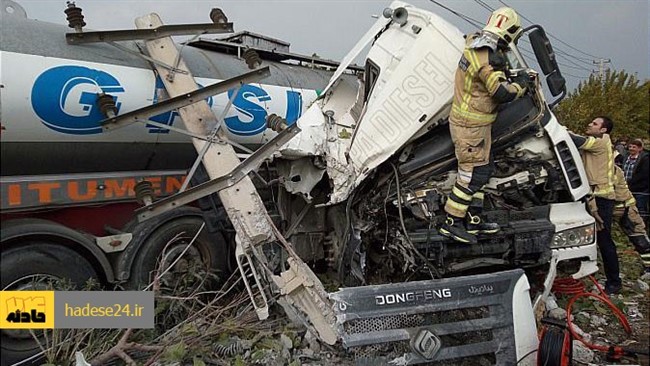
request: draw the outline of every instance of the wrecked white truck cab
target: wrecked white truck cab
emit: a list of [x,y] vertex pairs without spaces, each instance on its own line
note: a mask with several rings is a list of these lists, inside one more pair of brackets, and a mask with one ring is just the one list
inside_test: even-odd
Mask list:
[[[465,43],[461,32],[438,15],[395,1],[346,57],[322,95],[296,123],[303,131],[280,149],[276,161],[285,194],[279,194],[280,214],[291,229],[287,238],[304,261],[315,262],[323,259],[347,287],[330,295],[338,321],[337,328],[344,345],[362,359],[393,364],[413,364],[446,361],[472,362],[482,358],[497,364],[533,364],[538,343],[535,316],[543,313],[545,301],[561,263],[569,264],[568,274],[578,279],[597,271],[594,219],[587,213],[583,200],[590,191],[578,151],[553,114],[542,92],[540,74],[529,67],[514,43],[508,55],[509,74],[530,88],[526,96],[501,108],[493,129],[493,149],[496,171],[486,188],[487,217],[501,225],[502,231],[495,236],[480,237],[477,246],[454,243],[439,235],[434,227],[444,218],[443,205],[457,175],[454,152],[447,123],[452,100],[454,73]],[[523,30],[529,37],[556,104],[564,95],[564,82],[542,27],[533,26]],[[343,70],[368,44],[372,44],[365,60],[365,71],[357,86],[341,76]],[[435,279],[403,282],[417,277]]]
[[[165,27],[155,13],[137,19],[138,30],[66,33],[64,45],[61,27],[9,16],[3,19],[2,64],[32,65],[29,83],[6,72],[3,78],[3,170],[15,170],[1,181],[3,194],[34,182],[52,182],[70,187],[107,182],[106,197],[127,177],[142,205],[133,221],[131,206],[123,208],[122,230],[108,229],[89,234],[76,224],[92,216],[105,229],[107,218],[117,218],[111,209],[128,198],[112,194],[109,206],[100,195],[81,201],[36,202],[11,198],[2,202],[18,205],[3,213],[2,245],[4,289],[28,279],[22,268],[38,268],[32,237],[46,234],[51,241],[38,248],[72,267],[52,263],[47,273],[60,278],[72,278],[71,268],[80,267],[79,283],[94,275],[138,289],[155,268],[141,261],[163,255],[168,239],[178,234],[173,222],[191,220],[182,230],[201,230],[204,221],[211,235],[194,243],[199,249],[196,257],[211,270],[229,270],[226,253],[233,253],[258,317],[267,318],[270,303],[277,299],[287,312],[329,345],[341,341],[360,361],[372,364],[460,363],[523,364],[534,361],[537,344],[536,320],[543,312],[545,299],[558,272],[580,278],[597,271],[593,218],[587,214],[583,200],[589,189],[576,147],[552,113],[540,86],[543,74],[556,104],[564,94],[564,82],[543,29],[537,25],[526,29],[542,73],[531,70],[514,43],[508,57],[510,76],[528,86],[528,94],[502,108],[493,126],[493,149],[496,171],[486,187],[486,215],[503,229],[496,235],[480,237],[477,245],[462,245],[439,236],[435,226],[445,217],[442,208],[456,178],[456,163],[447,120],[451,106],[454,74],[464,43],[462,32],[435,14],[395,1],[345,58],[318,99],[314,99],[332,62],[313,67],[316,58],[258,49],[262,59],[241,57],[243,45],[203,38],[176,48],[172,30],[233,32],[232,23],[199,24],[188,27]],[[276,103],[267,103],[267,92],[260,94],[255,136],[235,136],[219,126],[232,103],[245,102],[252,85],[268,75]],[[175,166],[194,158],[199,155],[187,178],[192,187],[165,198],[154,199],[152,187],[135,180],[150,163],[163,163],[164,173],[185,174]],[[53,89],[40,75],[58,75],[62,89],[69,80],[104,78],[107,85],[98,95],[96,82],[81,83],[66,112],[40,118],[66,98],[39,91]],[[24,347],[26,337],[3,333],[3,357],[13,351],[12,360],[41,349],[33,342]],[[350,63],[369,46],[362,75],[344,74]],[[175,112],[185,125],[185,139],[165,135],[172,127]],[[64,133],[84,122],[92,126],[92,135]],[[340,291],[327,293],[322,277],[333,279]],[[93,256],[101,267],[93,265],[73,249]],[[41,170],[22,176],[25,164]],[[205,102],[213,95],[221,96],[222,104]],[[247,152],[243,163],[234,147]],[[93,209],[67,215],[78,207]],[[125,42],[121,48],[101,43]],[[78,119],[81,109],[93,115]],[[300,77],[300,85],[293,85],[291,76]],[[66,11],[81,12],[72,3]],[[61,123],[56,133],[49,122]],[[23,159],[24,150],[37,154]],[[199,208],[178,207],[192,202]],[[21,9],[11,1],[7,9]],[[313,68],[296,66],[308,61]],[[304,112],[301,102],[312,103]],[[160,115],[171,125],[160,124]],[[118,249],[107,244],[121,242]],[[197,83],[215,83],[201,88]]]

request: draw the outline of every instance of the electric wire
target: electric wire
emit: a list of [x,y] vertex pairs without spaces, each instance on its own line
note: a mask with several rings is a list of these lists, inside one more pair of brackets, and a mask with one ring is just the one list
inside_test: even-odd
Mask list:
[[481,23],[477,20],[458,12],[442,4],[435,0],[428,0],[430,1],[455,15],[464,20],[475,27],[480,29],[482,27]]
[[[538,355],[538,364],[545,366],[560,366],[567,365],[566,360],[567,359],[566,355],[567,347],[570,347],[568,340],[568,332],[557,327],[549,327],[544,330],[541,338]],[[544,361],[543,365],[540,361]]]
[[577,79],[586,80],[584,79],[589,79],[590,75],[588,76],[573,75],[573,74],[565,72],[562,72],[563,77],[564,76],[568,76]]
[[538,349],[533,349],[523,356],[517,361],[517,365],[518,365],[527,358],[527,357],[536,352],[538,352]]
[[[563,63],[562,65],[572,68],[585,70],[591,72],[591,69],[589,69],[576,63],[576,62],[570,59],[573,58],[587,65],[592,66],[592,60],[579,57],[572,55],[556,46],[555,49],[555,53],[559,56],[563,58],[568,62],[569,62],[576,66],[569,66]],[[482,0],[474,0],[480,5],[489,10],[494,11],[494,9],[488,5]],[[535,24],[531,20],[527,18],[522,14],[520,13],[521,16],[530,23]],[[548,32],[547,32],[552,38],[557,38]],[[502,4],[508,6],[508,5],[501,1]],[[530,43],[525,41],[522,39],[523,42]]]
[[[578,64],[572,60],[568,58],[564,57],[565,60],[570,63],[574,65],[575,66],[572,66],[562,63],[558,61],[558,64],[561,65],[578,70],[582,70],[591,72],[593,70],[592,69],[584,67],[584,66]],[[528,53],[534,56],[533,52],[521,46],[520,45],[519,49],[525,52],[528,51]],[[527,45],[532,47],[532,46],[528,40],[521,38],[521,42]],[[556,49],[556,54],[561,55],[557,52],[561,52],[557,50]]]
[[[564,59],[572,65],[558,61],[558,64],[564,67],[580,71],[587,71],[591,74],[592,70],[581,65],[572,60],[571,61],[571,57],[590,65],[592,64],[579,57],[574,56],[558,48],[555,49],[556,54]],[[589,75],[584,76],[563,72],[562,74],[578,79],[587,79]],[[494,9],[488,5],[482,0],[475,0],[475,1],[488,10],[494,11]],[[534,53],[520,46],[520,50],[521,50],[531,56],[535,57]],[[531,20],[522,15],[522,17],[530,23],[533,24]],[[530,45],[530,43],[522,38],[522,42]],[[509,6],[503,2],[500,2],[504,5]]]
[[[585,79],[589,78],[590,75],[576,75],[562,71],[562,75],[565,75],[580,79]],[[579,71],[589,71],[591,74],[591,70],[582,68],[578,69],[569,65],[563,64],[565,63],[558,62],[558,66],[559,65],[575,69]],[[518,49],[524,53],[534,58],[535,58],[535,54],[531,51],[521,47]]]
[[[579,71],[587,71],[591,74],[592,70],[585,67],[579,64],[570,58],[573,58],[578,61],[591,65],[582,58],[572,55],[556,47],[556,54],[567,62],[573,65],[573,66],[558,61],[559,65]],[[431,2],[448,11],[467,22],[476,28],[481,29],[482,25],[477,20],[456,11],[442,4],[435,0],[430,0]],[[589,79],[590,75],[577,75],[563,71],[561,74],[579,80],[584,80]],[[475,0],[478,4],[487,9],[492,9],[489,5],[485,4],[482,0]],[[521,48],[521,50],[529,55],[534,56],[534,52]],[[528,21],[532,23],[530,20],[524,17]],[[500,2],[507,6],[504,2]],[[528,43],[524,40],[522,39],[523,42]]]
[[397,169],[394,164],[391,164],[395,175],[395,179],[398,203],[398,210],[400,221],[406,240],[410,246],[410,248],[423,262],[428,267],[429,273],[433,279],[437,278],[441,278],[441,275],[437,268],[430,262],[428,258],[423,255],[415,246],[411,240],[405,225],[404,219],[402,211],[402,198],[399,177]]
[[495,9],[488,5],[488,4],[481,0],[474,0],[475,2],[487,10],[492,12],[492,11],[496,10]]
[[563,57],[567,59],[573,59],[578,62],[580,62],[586,65],[590,65],[594,64],[591,62],[594,60],[587,60],[576,56],[566,52],[557,46],[554,48],[557,50],[555,50],[558,55]]
[[[464,20],[473,26],[479,29],[482,29],[482,24],[478,21],[464,14],[454,10],[442,4],[435,0],[430,0],[430,1],[460,18]],[[583,69],[581,70],[592,72],[592,70],[580,65],[574,61],[570,59],[572,57],[579,61],[589,65],[592,63],[586,61],[583,59],[572,55],[558,48],[557,47],[556,53],[568,62],[574,65],[573,68],[577,70],[578,69]],[[495,10],[487,4],[481,0],[475,0],[477,3],[486,9],[491,10]],[[523,18],[529,21],[530,22],[527,18]]]
[[[592,54],[585,52],[571,45],[550,33],[551,32],[547,32],[551,38],[552,38],[563,44],[568,47],[580,53],[593,58],[596,59],[603,58]],[[526,20],[532,24],[536,24],[533,22],[520,12],[517,13],[522,16],[522,18]],[[509,5],[502,0],[498,0],[499,2],[505,6],[510,7],[510,5]],[[576,56],[572,56],[579,59],[581,59],[580,58]]]
[[574,66],[564,63],[562,63],[558,61],[558,64],[571,69],[582,71],[587,71],[591,72],[591,69],[586,68],[584,67],[578,66]]

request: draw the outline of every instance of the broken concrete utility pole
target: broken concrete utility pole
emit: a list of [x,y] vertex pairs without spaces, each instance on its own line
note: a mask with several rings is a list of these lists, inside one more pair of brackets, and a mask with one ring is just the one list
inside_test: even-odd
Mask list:
[[[257,272],[259,265],[278,288],[281,296],[279,303],[290,313],[297,316],[326,343],[333,344],[339,337],[331,304],[321,283],[311,270],[295,253],[291,247],[274,226],[250,178],[245,177],[233,185],[218,192],[219,196],[236,231],[236,250],[237,262],[253,304],[260,319],[268,318],[268,306],[261,277]],[[163,64],[175,66],[171,71],[155,62],[156,68],[170,97],[186,94],[198,88],[193,76],[181,56],[170,36],[145,41],[149,56]],[[191,139],[195,148],[199,154],[204,150],[205,144],[209,144],[202,161],[210,178],[214,180],[229,173],[241,163],[232,147],[228,143],[225,135],[221,129],[216,135],[216,142],[210,142],[195,138]],[[193,104],[178,109],[179,114],[187,130],[194,135],[209,136],[211,132],[209,127],[217,124],[217,119],[204,99]],[[278,276],[274,275],[266,266],[267,260],[258,247],[263,244],[280,241],[290,255],[289,269]],[[138,29],[154,29],[163,25],[158,14],[150,14],[136,19],[135,23]]]

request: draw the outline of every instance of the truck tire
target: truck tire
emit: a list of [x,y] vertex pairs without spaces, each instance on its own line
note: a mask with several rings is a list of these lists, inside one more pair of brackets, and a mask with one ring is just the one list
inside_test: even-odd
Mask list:
[[[89,279],[97,279],[98,277],[92,265],[82,256],[73,250],[62,245],[39,240],[33,240],[21,245],[2,252],[0,259],[0,281],[2,290],[12,290],[45,289],[46,283],[41,287],[35,281],[39,279],[69,279],[75,286],[80,287]],[[19,331],[1,330],[0,355],[0,364],[4,366],[18,362],[39,352],[40,348],[36,341],[25,331]],[[40,364],[39,360],[34,360],[33,364]],[[33,363],[25,363],[26,366]]]
[[[186,216],[175,219],[160,226],[143,242],[133,262],[128,287],[134,289],[142,289],[148,286],[152,281],[158,266],[158,262],[165,253],[165,265],[171,264],[181,253],[185,249],[202,225],[203,221],[200,217],[192,216]],[[220,232],[211,233],[204,227],[196,240],[183,255],[182,259],[200,260],[206,271],[217,276],[218,282],[224,281],[229,274],[228,257],[228,246],[223,236]],[[171,244],[173,239],[178,236],[177,240]],[[174,267],[179,266],[180,260]]]

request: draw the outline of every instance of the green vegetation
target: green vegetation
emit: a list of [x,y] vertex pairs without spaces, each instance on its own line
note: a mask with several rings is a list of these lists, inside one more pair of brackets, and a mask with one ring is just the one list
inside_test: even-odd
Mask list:
[[555,112],[560,122],[576,133],[582,133],[585,127],[595,116],[602,115],[608,116],[614,120],[616,125],[613,134],[614,138],[626,137],[631,138],[648,138],[650,123],[650,80],[641,81],[633,75],[628,74],[624,71],[608,71],[601,80],[599,76],[592,75],[587,81],[583,82],[560,103]]

